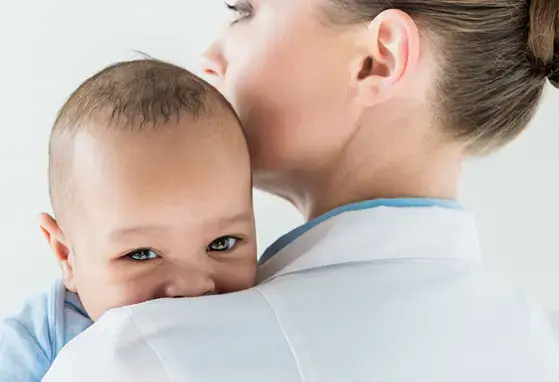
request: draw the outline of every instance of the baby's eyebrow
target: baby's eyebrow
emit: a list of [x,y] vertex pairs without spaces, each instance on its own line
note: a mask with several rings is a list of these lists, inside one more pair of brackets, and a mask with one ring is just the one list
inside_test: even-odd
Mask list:
[[253,215],[251,211],[245,211],[229,216],[221,217],[213,221],[208,221],[203,224],[215,225],[221,229],[225,229],[229,226],[239,223],[244,223],[249,222],[253,219]]
[[130,227],[120,228],[112,231],[110,235],[110,239],[115,241],[131,236],[138,236],[150,234],[155,234],[157,235],[162,233],[168,231],[168,227],[162,226],[132,226]]
[[[162,225],[151,225],[149,226],[134,226],[119,228],[111,232],[109,236],[111,240],[116,241],[121,240],[127,237],[135,236],[154,235],[161,235],[169,231],[170,227]],[[253,217],[252,213],[248,210],[243,212],[234,214],[230,216],[224,216],[213,219],[209,219],[200,221],[200,227],[215,227],[215,229],[222,230],[239,223],[246,223],[252,221]]]

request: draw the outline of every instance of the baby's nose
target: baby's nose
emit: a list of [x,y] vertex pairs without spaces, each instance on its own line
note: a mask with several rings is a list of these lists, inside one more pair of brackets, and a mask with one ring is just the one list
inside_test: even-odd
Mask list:
[[209,276],[195,272],[189,272],[177,275],[168,283],[165,289],[165,297],[169,298],[192,297],[214,294],[215,292],[215,284]]

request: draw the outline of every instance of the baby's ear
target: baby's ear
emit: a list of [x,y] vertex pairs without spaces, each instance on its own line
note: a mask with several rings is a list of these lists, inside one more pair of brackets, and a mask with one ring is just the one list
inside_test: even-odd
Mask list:
[[70,250],[66,243],[63,231],[62,231],[57,222],[53,217],[46,213],[39,214],[39,222],[41,230],[53,252],[62,269],[65,286],[69,291],[76,292],[76,289],[74,281],[74,274],[70,256]]

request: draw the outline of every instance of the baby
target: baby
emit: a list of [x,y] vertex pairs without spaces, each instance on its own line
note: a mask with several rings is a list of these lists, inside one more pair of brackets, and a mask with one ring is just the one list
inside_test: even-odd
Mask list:
[[63,346],[110,309],[161,298],[192,297],[238,291],[254,285],[257,267],[249,155],[240,123],[228,102],[210,85],[183,69],[161,61],[140,60],[115,64],[88,79],[73,93],[60,112],[51,133],[49,178],[51,199],[56,219],[44,213],[41,217],[41,228],[63,272],[63,279],[46,294],[27,302],[20,314],[5,321],[0,328],[0,381],[40,381]]

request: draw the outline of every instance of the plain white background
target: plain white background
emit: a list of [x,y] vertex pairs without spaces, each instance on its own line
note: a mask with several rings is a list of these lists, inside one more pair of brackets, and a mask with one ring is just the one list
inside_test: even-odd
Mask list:
[[[57,111],[71,91],[88,76],[115,61],[137,57],[135,50],[197,70],[197,56],[212,39],[225,15],[223,3],[218,0],[95,0],[25,0],[12,3],[0,13],[0,40],[2,48],[0,63],[1,86],[0,91],[1,130],[0,149],[0,179],[2,190],[0,201],[0,231],[2,247],[0,253],[0,318],[19,307],[25,297],[46,288],[58,274],[58,269],[40,232],[34,216],[41,211],[50,211],[47,188],[47,145],[49,131]],[[488,158],[472,160],[465,169],[460,202],[477,214],[483,247],[489,266],[507,275],[532,298],[559,309],[559,91],[552,90],[549,94],[533,124],[519,140],[501,152]],[[292,207],[273,197],[256,193],[256,209],[260,251],[280,235],[303,221]]]

